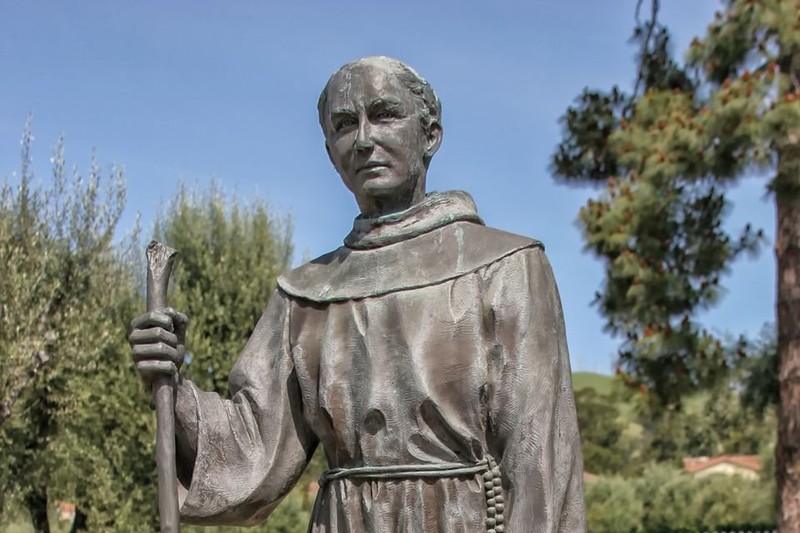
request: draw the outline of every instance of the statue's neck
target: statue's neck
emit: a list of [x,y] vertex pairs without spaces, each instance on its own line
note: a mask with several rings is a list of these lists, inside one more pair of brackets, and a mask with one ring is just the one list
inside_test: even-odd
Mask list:
[[405,211],[420,203],[425,199],[426,193],[424,187],[413,190],[408,194],[382,198],[372,198],[358,202],[362,217],[373,219]]

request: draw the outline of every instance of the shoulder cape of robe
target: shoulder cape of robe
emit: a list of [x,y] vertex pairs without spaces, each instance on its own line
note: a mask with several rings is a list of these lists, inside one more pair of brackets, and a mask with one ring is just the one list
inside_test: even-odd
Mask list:
[[452,191],[444,194],[433,193],[419,206],[412,208],[413,212],[383,218],[378,221],[356,219],[356,226],[346,240],[346,245],[316,259],[279,278],[278,285],[287,293],[293,296],[318,302],[331,302],[362,298],[432,285],[456,278],[525,248],[542,246],[541,242],[495,229],[486,228],[478,217],[471,197],[462,191]]
[[414,289],[444,282],[467,274],[525,248],[543,247],[540,242],[470,222],[459,221],[412,239],[374,249],[356,250],[345,246],[310,262],[279,278],[278,283],[281,289],[292,296],[317,302],[333,302],[377,296],[397,291]]
[[309,527],[312,533],[455,532],[503,531],[512,533],[577,532],[585,530],[581,456],[561,306],[549,264],[538,241],[483,227],[466,193],[435,194],[406,212],[376,220],[357,220],[343,247],[280,277],[278,287],[230,376],[231,401],[200,390],[187,380],[179,384],[175,408],[180,480],[190,489],[181,509],[185,521],[201,524],[253,524],[264,520],[297,481],[318,443],[322,443],[331,469],[389,468],[401,465],[430,469],[449,464],[472,465],[495,459],[500,471],[492,495],[486,494],[482,474],[426,478],[407,476],[396,479],[337,479],[321,484]]

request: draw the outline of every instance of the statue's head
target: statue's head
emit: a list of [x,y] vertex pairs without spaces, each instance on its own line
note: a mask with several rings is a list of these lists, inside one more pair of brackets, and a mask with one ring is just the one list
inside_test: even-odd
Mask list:
[[322,92],[318,106],[320,123],[325,137],[325,146],[331,160],[346,186],[355,196],[362,213],[367,216],[374,216],[404,209],[424,199],[426,174],[430,161],[442,141],[441,104],[430,84],[408,66],[398,60],[382,56],[363,58],[344,65],[332,75]]

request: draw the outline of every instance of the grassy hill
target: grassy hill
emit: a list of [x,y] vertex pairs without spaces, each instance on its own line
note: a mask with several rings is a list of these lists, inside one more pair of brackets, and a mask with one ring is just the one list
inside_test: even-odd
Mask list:
[[610,394],[614,386],[614,378],[613,376],[590,372],[575,372],[572,374],[573,382],[573,387],[575,391],[589,388],[593,388],[597,392],[601,394]]
[[[586,389],[593,388],[598,394],[609,395],[615,391],[619,393],[625,390],[623,385],[612,376],[591,372],[573,372],[573,388],[576,392]],[[620,418],[627,423],[639,427],[635,419],[634,401],[632,397],[624,394],[617,394],[612,396],[614,405],[620,412]],[[691,414],[704,412],[710,394],[706,391],[699,391],[692,394],[686,395],[683,400],[684,412]]]
[[[616,380],[614,376],[590,372],[574,372],[572,376],[573,378],[573,388],[576,392],[586,389],[594,389],[598,394],[609,395],[615,391],[622,394],[617,394],[612,396],[612,402],[619,411],[620,415],[620,419],[627,427],[627,431],[634,435],[640,434],[642,429],[636,420],[635,408],[634,404],[624,392],[624,386]],[[626,396],[629,400],[625,400]]]

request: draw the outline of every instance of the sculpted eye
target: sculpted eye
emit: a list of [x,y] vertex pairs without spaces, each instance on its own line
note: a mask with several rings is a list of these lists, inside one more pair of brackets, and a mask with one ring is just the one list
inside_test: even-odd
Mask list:
[[355,127],[357,124],[357,120],[352,117],[346,117],[339,120],[335,123],[335,130],[338,131],[347,128]]
[[378,112],[374,117],[378,120],[385,120],[398,117],[398,113],[396,111],[390,110],[383,110]]

